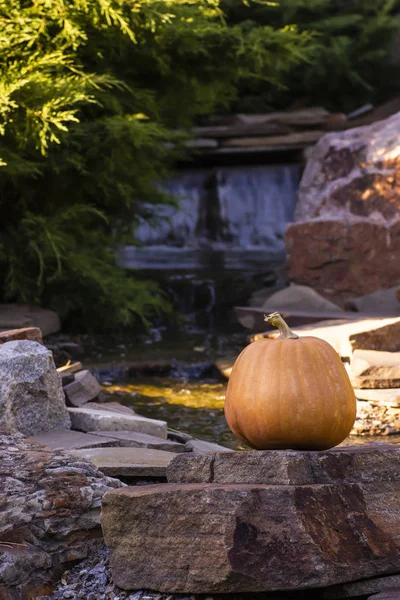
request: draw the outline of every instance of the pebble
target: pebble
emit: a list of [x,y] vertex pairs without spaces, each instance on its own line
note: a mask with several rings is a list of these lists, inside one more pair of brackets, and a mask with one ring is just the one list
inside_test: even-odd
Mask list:
[[351,433],[353,435],[360,435],[364,436],[375,435],[391,435],[400,433],[400,417],[398,409],[394,410],[385,405],[376,404],[366,401],[357,401],[357,417]]
[[[218,600],[212,596],[204,595],[166,594],[150,590],[126,591],[119,588],[113,584],[109,563],[108,552],[104,544],[101,548],[63,574],[62,581],[55,586],[52,596],[39,597],[37,600],[162,600]],[[265,600],[265,594],[253,594],[246,600]],[[283,600],[290,600],[284,593],[279,593],[273,598]],[[228,600],[231,595],[227,594],[223,596]],[[235,600],[239,597],[235,595]]]

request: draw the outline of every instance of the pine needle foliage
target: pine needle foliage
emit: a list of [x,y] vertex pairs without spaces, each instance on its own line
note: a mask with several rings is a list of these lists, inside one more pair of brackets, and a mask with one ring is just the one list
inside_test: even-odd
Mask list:
[[0,0],[0,300],[40,304],[53,308],[75,326],[104,329],[149,320],[169,307],[156,285],[129,275],[115,264],[119,246],[128,241],[135,244],[131,232],[145,205],[172,202],[155,184],[163,179],[183,148],[175,129],[190,125],[198,116],[228,107],[237,96],[240,82],[254,79],[278,86],[284,73],[306,57],[311,36],[292,27],[250,26],[244,21],[228,25],[218,0]]
[[233,106],[237,110],[254,112],[297,105],[321,105],[331,110],[347,112],[355,109],[368,102],[380,103],[399,93],[400,57],[395,55],[399,40],[400,24],[400,0],[280,0],[274,3],[261,0],[248,6],[246,11],[236,0],[222,0],[222,6],[229,24],[234,25],[247,19],[250,27],[257,29],[264,24],[280,30],[295,23],[297,33],[305,32],[312,37],[308,48],[307,61],[295,64],[282,75],[280,88],[252,79],[240,82],[239,101]]

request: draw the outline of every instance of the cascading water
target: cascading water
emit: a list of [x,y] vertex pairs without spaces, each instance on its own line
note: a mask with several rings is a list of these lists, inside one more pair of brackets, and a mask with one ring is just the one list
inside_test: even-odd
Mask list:
[[127,246],[121,254],[121,263],[127,267],[142,269],[195,270],[221,267],[228,270],[261,269],[270,261],[282,261],[284,257],[284,230],[294,213],[299,175],[299,165],[287,165],[224,167],[205,169],[192,169],[179,172],[167,182],[165,189],[179,199],[179,208],[162,206],[152,210],[156,216],[151,222],[143,222],[135,229],[135,238],[141,246]]
[[[179,207],[167,206],[143,207],[155,216],[151,221],[143,220],[134,232],[139,245],[126,247],[121,254],[120,262],[123,266],[152,272],[161,282],[179,313],[185,315],[186,328],[193,331],[200,327],[209,329],[230,316],[229,306],[247,303],[249,295],[267,279],[274,284],[278,278],[276,266],[284,261],[284,229],[292,219],[295,207],[300,168],[297,164],[283,165],[201,168],[178,171],[166,184],[164,189],[179,199]],[[263,281],[253,281],[261,273]]]

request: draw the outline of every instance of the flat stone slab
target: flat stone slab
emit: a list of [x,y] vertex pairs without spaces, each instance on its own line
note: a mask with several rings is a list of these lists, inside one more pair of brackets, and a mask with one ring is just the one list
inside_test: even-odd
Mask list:
[[177,453],[189,451],[184,444],[172,441],[167,439],[165,440],[155,436],[129,431],[117,431],[113,432],[90,432],[84,435],[92,434],[91,437],[96,437],[105,440],[110,440],[110,444],[117,446],[125,447],[148,448]]
[[167,422],[148,418],[135,415],[121,414],[117,412],[105,410],[90,409],[84,408],[67,408],[71,419],[72,428],[83,432],[104,431],[134,431],[140,433],[144,433],[165,439],[167,439]]
[[167,478],[169,483],[253,484],[296,486],[318,484],[371,483],[389,480],[400,482],[400,446],[389,444],[372,444],[357,446],[336,447],[330,450],[316,452],[271,450],[265,451],[250,451],[208,454],[200,454],[190,453],[176,456],[168,467]]
[[130,407],[115,401],[110,402],[101,402],[103,403],[95,402],[89,402],[85,404],[85,408],[90,408],[96,410],[105,410],[125,414],[132,415],[136,414],[134,410]]
[[197,439],[192,439],[186,442],[186,446],[187,450],[192,451],[195,453],[206,453],[227,452],[233,452],[233,450],[229,448],[224,447],[220,445],[206,441]]
[[376,402],[380,404],[389,404],[392,406],[396,406],[400,407],[400,388],[394,388],[390,389],[355,389],[354,391],[357,399],[362,400]]
[[110,563],[114,584],[126,590],[151,589],[166,593],[233,593],[318,588],[353,580],[373,577],[398,571],[400,562],[400,482],[398,478],[375,483],[345,484],[337,481],[333,484],[293,485],[199,484],[173,484],[129,487],[108,493],[103,498],[101,519],[105,542],[110,552]]
[[173,457],[172,453],[153,449],[112,447],[114,448],[101,448],[73,450],[67,453],[74,457],[79,457],[84,460],[92,463],[102,472],[106,475],[114,477],[166,477],[166,469]]
[[357,389],[391,389],[400,387],[400,377],[392,378],[378,378],[374,376],[367,376],[365,377],[358,377],[353,380],[353,387]]
[[40,433],[30,437],[31,440],[38,442],[56,450],[69,450],[76,449],[97,448],[111,446],[115,446],[112,439],[105,438],[76,431],[60,429]]

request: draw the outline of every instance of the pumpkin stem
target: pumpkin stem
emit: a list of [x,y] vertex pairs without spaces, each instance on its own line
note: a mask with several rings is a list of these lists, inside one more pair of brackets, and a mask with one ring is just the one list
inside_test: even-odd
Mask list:
[[297,339],[300,337],[294,333],[289,327],[285,321],[282,317],[279,312],[275,312],[268,315],[264,315],[264,320],[279,329],[280,334],[277,339]]

